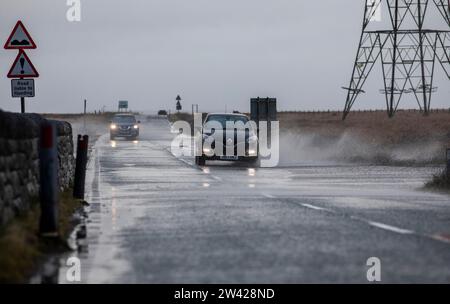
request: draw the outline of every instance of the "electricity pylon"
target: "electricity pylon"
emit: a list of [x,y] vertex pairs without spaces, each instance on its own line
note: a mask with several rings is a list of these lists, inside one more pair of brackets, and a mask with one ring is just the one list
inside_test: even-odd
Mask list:
[[[435,67],[437,61],[442,67],[450,81],[450,13],[449,8],[450,0],[365,0],[365,5],[362,32],[351,80],[349,86],[344,88],[348,91],[343,117],[345,120],[360,93],[365,93],[363,87],[376,62],[381,61],[384,83],[384,87],[380,92],[385,95],[388,116],[393,117],[398,107],[403,94],[413,94],[421,110],[425,115],[429,113],[432,93],[436,92],[437,88],[433,86]],[[430,6],[435,6],[444,20],[442,29],[428,29],[424,27],[427,13]],[[385,30],[371,30],[371,23],[381,8],[389,10],[389,24]]]

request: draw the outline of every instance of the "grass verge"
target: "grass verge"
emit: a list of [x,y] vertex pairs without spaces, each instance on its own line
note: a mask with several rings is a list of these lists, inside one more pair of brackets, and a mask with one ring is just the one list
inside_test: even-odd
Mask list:
[[30,277],[37,269],[39,265],[45,258],[47,254],[67,251],[66,240],[75,225],[73,218],[75,211],[80,208],[80,202],[72,198],[72,191],[68,190],[60,194],[59,215],[59,237],[55,239],[47,239],[39,237],[39,224],[40,210],[38,200],[35,199],[32,204],[33,207],[25,214],[15,219],[0,231],[0,283],[26,283]]

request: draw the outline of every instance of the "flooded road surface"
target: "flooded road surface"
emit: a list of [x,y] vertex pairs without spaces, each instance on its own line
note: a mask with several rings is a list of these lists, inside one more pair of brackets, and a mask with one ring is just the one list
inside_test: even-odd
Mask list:
[[176,159],[168,149],[172,138],[167,121],[155,119],[143,124],[142,137],[138,142],[120,141],[110,142],[107,136],[100,137],[88,174],[90,211],[86,244],[77,255],[81,259],[83,283],[367,283],[367,261],[371,256],[381,259],[381,282],[450,282],[450,196],[419,190],[437,169],[428,167],[420,168],[365,166],[304,166],[258,169],[219,163],[212,163],[200,168],[195,166],[192,159]]

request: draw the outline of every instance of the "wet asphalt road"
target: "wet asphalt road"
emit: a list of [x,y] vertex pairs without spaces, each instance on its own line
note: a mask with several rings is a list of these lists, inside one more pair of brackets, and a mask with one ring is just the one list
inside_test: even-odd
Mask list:
[[169,145],[174,135],[170,133],[167,121],[155,119],[143,123],[141,139],[137,142],[119,141],[110,142],[107,136],[100,137],[88,173],[88,198],[91,203],[87,239],[77,256],[82,260],[82,283],[366,283],[367,262],[368,257],[378,257],[381,261],[382,283],[436,282],[450,283],[450,196],[423,191],[419,189],[436,169],[428,167],[422,168],[360,166],[297,166],[278,168],[253,168],[220,163],[209,163],[201,168],[195,166],[190,158],[177,159],[169,152]]

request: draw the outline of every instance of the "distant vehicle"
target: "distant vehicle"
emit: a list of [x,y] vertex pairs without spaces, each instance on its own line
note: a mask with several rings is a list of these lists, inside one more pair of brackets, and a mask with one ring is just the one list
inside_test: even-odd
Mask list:
[[117,137],[122,137],[127,138],[133,140],[137,139],[139,135],[139,128],[140,121],[137,121],[135,116],[132,114],[116,114],[111,121],[110,128],[110,139],[113,140]]
[[167,116],[168,114],[166,110],[160,110],[159,112],[158,110],[158,115],[161,116]]
[[[256,164],[259,162],[258,151],[258,139],[256,131],[250,124],[250,120],[246,115],[242,114],[217,113],[207,115],[201,131],[198,135],[202,137],[201,155],[196,156],[196,165],[204,166],[207,160],[236,161],[245,161]],[[222,143],[221,147],[224,151],[216,151],[216,139],[221,139]],[[230,129],[230,125],[234,126]]]

